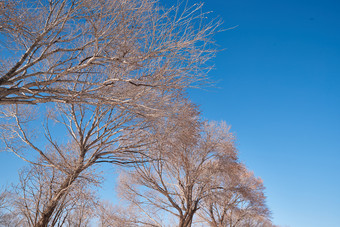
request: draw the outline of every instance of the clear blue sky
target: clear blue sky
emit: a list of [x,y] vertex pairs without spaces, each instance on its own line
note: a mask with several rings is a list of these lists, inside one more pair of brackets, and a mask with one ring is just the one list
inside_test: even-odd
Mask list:
[[225,28],[237,26],[237,28],[218,34],[216,38],[219,45],[226,50],[217,54],[215,61],[215,70],[211,72],[210,77],[221,81],[218,85],[219,89],[212,89],[208,92],[200,90],[191,92],[193,100],[201,105],[204,116],[211,120],[224,120],[231,125],[238,138],[238,146],[241,159],[253,171],[264,180],[268,204],[273,213],[274,224],[295,227],[340,227],[340,66],[340,1],[332,0],[287,0],[283,1],[267,0],[208,0],[205,5],[205,10],[212,10],[214,14],[223,18]]
[[[258,176],[264,180],[269,208],[272,210],[274,224],[295,227],[340,227],[340,68],[340,0],[311,0],[307,1],[297,0],[276,1],[272,0],[206,0],[204,11],[213,11],[213,15],[219,16],[225,21],[224,28],[238,26],[237,28],[217,34],[216,39],[218,44],[227,50],[218,53],[215,61],[215,69],[209,74],[213,79],[220,80],[217,89],[191,91],[192,99],[200,105],[205,118],[212,120],[224,120],[231,125],[238,138],[238,146],[241,160]],[[20,160],[1,151],[0,158],[1,184],[9,183],[16,177]],[[188,2],[194,4],[194,0]]]

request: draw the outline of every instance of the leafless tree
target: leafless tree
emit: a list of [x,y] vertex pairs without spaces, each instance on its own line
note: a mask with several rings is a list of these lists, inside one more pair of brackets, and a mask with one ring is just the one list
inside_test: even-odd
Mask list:
[[233,176],[233,179],[223,173],[219,177],[217,174],[217,178],[220,182],[220,188],[217,190],[213,190],[211,194],[205,198],[201,207],[199,214],[200,218],[211,227],[219,227],[268,226],[272,226],[270,220],[270,213],[265,203],[264,188],[261,179],[257,178],[242,165],[239,165],[239,167]]
[[[132,116],[123,111],[117,112],[110,106],[99,105],[94,107],[69,105],[58,106],[57,111],[50,114],[49,118],[55,120],[54,130],[50,130],[50,124],[47,119],[45,130],[45,148],[40,148],[37,144],[41,144],[44,138],[40,136],[39,141],[34,139],[32,134],[27,129],[26,125],[31,122],[26,120],[27,111],[22,112],[18,107],[11,108],[8,112],[17,126],[9,127],[7,131],[9,131],[14,135],[12,140],[6,137],[9,133],[3,136],[4,141],[8,149],[24,159],[37,166],[44,166],[44,172],[40,174],[46,178],[50,178],[54,180],[53,185],[53,191],[49,192],[43,207],[38,207],[39,211],[32,212],[38,216],[29,224],[33,226],[47,226],[47,223],[53,223],[53,217],[63,205],[66,195],[74,191],[77,185],[78,179],[94,179],[87,174],[93,170],[93,165],[98,163],[105,162],[117,163],[122,164],[128,161],[129,152],[133,152],[138,146],[142,146],[142,142],[138,139],[137,126],[143,126],[137,119],[135,124],[131,121]],[[61,140],[54,138],[55,132],[59,124],[65,128],[64,132],[65,137]],[[124,146],[124,140],[128,140],[130,136],[134,136],[134,142]],[[31,196],[41,192],[39,188],[34,187],[31,191]],[[24,185],[21,190],[27,190],[26,185]],[[40,161],[34,161],[36,156]],[[45,168],[50,168],[47,172]],[[43,187],[43,183],[39,183]]]
[[[20,182],[18,186],[16,186],[12,194],[12,203],[13,211],[19,219],[20,226],[39,226],[42,217],[51,200],[55,196],[55,192],[59,190],[61,182],[66,176],[62,176],[65,174],[53,168],[44,166],[35,165],[31,165],[23,169],[20,173]],[[80,227],[84,226],[88,226],[89,222],[94,215],[95,203],[96,205],[95,197],[90,189],[95,177],[90,178],[88,173],[88,178],[78,178],[65,192],[52,212],[48,226],[76,226]]]
[[[141,104],[136,102],[140,96],[147,95],[149,91],[155,89],[161,92],[171,91],[185,87],[194,82],[199,82],[203,80],[207,69],[205,63],[215,53],[211,45],[211,37],[220,22],[204,22],[205,15],[201,12],[201,4],[190,7],[177,6],[167,9],[160,7],[158,2],[153,0],[63,0],[29,1],[21,0],[17,1],[3,0],[0,3],[0,49],[2,54],[0,61],[0,104],[32,104],[49,102],[70,103],[86,103],[95,104],[99,102],[128,106]],[[122,92],[118,89],[123,85],[129,85],[134,92]]]
[[[34,114],[28,113],[37,109],[30,106],[6,106],[3,113],[7,118],[7,125],[3,127],[2,138],[7,149],[26,161],[39,167],[49,168],[44,174],[55,180],[54,188],[43,207],[39,207],[39,212],[34,212],[38,216],[31,223],[35,226],[45,226],[53,221],[54,216],[68,194],[73,192],[79,179],[87,179],[92,182],[94,178],[87,175],[94,172],[99,163],[108,163],[122,165],[147,161],[149,157],[148,146],[156,140],[150,133],[150,128],[158,126],[161,131],[163,121],[175,118],[178,113],[185,110],[186,106],[191,106],[184,98],[177,97],[169,103],[156,102],[151,106],[168,106],[168,112],[165,116],[159,111],[144,111],[138,107],[126,109],[110,104],[99,103],[95,105],[75,104],[56,104],[53,109],[44,111],[47,115],[44,127],[31,129]],[[148,101],[150,96],[139,99]],[[37,137],[35,135],[46,135]],[[30,192],[34,194],[39,192]]]
[[[173,217],[177,218],[177,225],[181,227],[193,225],[194,220],[194,216],[201,207],[204,199],[219,190],[222,190],[220,182],[214,178],[214,174],[223,172],[226,175],[233,175],[233,173],[238,171],[239,162],[238,162],[236,150],[233,144],[233,137],[228,128],[224,123],[219,124],[213,123],[200,125],[195,125],[184,127],[180,126],[181,131],[176,130],[171,130],[162,137],[158,137],[158,142],[152,149],[155,161],[136,166],[135,170],[131,171],[127,177],[123,176],[120,184],[122,188],[122,195],[133,204],[152,221],[155,226],[163,226],[167,223],[162,223],[160,219],[169,220]],[[171,226],[176,225],[172,222]],[[173,129],[177,127],[169,127]]]

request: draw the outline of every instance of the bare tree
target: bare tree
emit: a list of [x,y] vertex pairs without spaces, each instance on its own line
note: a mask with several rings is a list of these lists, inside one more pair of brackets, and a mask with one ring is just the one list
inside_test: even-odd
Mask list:
[[[79,179],[88,179],[89,182],[93,178],[88,175],[93,170],[93,165],[103,162],[109,162],[119,164],[128,163],[129,153],[138,152],[138,148],[142,146],[144,142],[140,140],[138,132],[144,126],[144,122],[134,118],[132,114],[127,114],[125,110],[119,111],[107,105],[88,106],[62,105],[47,117],[45,128],[45,138],[40,136],[38,141],[34,139],[32,132],[28,131],[30,121],[25,117],[28,113],[15,106],[6,113],[13,118],[14,124],[6,130],[11,132],[14,136],[8,138],[5,130],[3,138],[8,150],[16,154],[25,160],[37,166],[45,166],[40,175],[53,179],[53,191],[49,192],[43,207],[39,207],[39,211],[33,212],[38,215],[31,223],[32,226],[45,226],[49,223],[53,222],[53,216],[59,209],[67,195],[73,191],[76,186]],[[62,140],[53,136],[59,132],[63,132],[65,136]],[[30,194],[34,195],[41,190],[35,186]],[[123,144],[125,140],[131,140],[130,136],[134,136],[134,140],[127,145]],[[52,118],[55,122],[53,130],[50,130]],[[64,131],[57,131],[61,130],[60,126],[64,127]],[[23,190],[27,190],[25,186],[21,186]],[[39,161],[35,161],[37,156]],[[48,182],[48,178],[43,180]],[[34,131],[39,134],[40,131]]]
[[272,226],[270,220],[270,213],[265,203],[264,188],[261,179],[257,178],[242,165],[240,165],[238,169],[234,174],[232,179],[229,175],[221,174],[223,175],[216,175],[218,181],[220,181],[218,190],[213,190],[211,194],[205,198],[201,207],[199,214],[200,218],[211,227],[219,227],[268,226]]
[[[55,197],[55,192],[58,191],[62,180],[65,178],[65,174],[53,168],[39,165],[31,165],[23,169],[20,173],[20,184],[16,186],[12,195],[12,205],[13,209],[12,213],[15,213],[20,222],[20,226],[39,226],[41,218],[49,205],[50,201]],[[52,212],[48,226],[75,226],[79,227],[84,226],[88,226],[89,222],[94,215],[94,211],[96,203],[94,196],[90,189],[94,180],[94,175],[90,179],[90,174],[88,174],[87,178],[78,178],[65,192]]]
[[[73,0],[21,1],[2,0],[0,4],[0,47],[2,54],[0,62],[0,104],[32,104],[49,102],[70,103],[86,103],[95,104],[99,102],[117,105],[138,105],[137,101],[139,96],[148,95],[149,90],[156,89],[161,92],[184,88],[191,83],[204,80],[206,70],[205,63],[215,53],[211,46],[211,36],[215,31],[220,22],[204,22],[205,15],[201,13],[201,5],[185,8],[178,6],[165,10],[154,0]],[[129,85],[138,92],[120,92],[119,88],[122,84]]]
[[[100,103],[96,105],[72,104],[58,104],[48,112],[44,127],[32,130],[32,115],[29,111],[37,109],[30,106],[6,106],[4,113],[8,119],[7,124],[4,128],[2,138],[7,149],[26,161],[32,164],[46,168],[42,174],[54,179],[54,188],[43,207],[39,207],[39,212],[34,212],[38,216],[30,223],[35,226],[45,226],[53,221],[54,216],[68,194],[73,192],[79,179],[87,179],[89,183],[94,180],[90,173],[94,173],[97,165],[103,163],[122,165],[147,161],[150,159],[148,147],[156,140],[150,133],[150,128],[158,126],[161,131],[163,121],[171,119],[180,112],[185,110],[186,106],[190,106],[185,99],[178,97],[173,100],[178,102],[158,102],[152,103],[153,108],[158,106],[169,107],[163,111],[169,113],[164,115],[159,111],[146,111],[137,107],[126,109],[116,106]],[[140,99],[153,102],[149,95]],[[46,135],[41,137],[36,138],[36,135]],[[34,191],[30,194],[38,193]],[[62,138],[58,137],[61,133]]]
[[[219,190],[222,190],[220,181],[213,177],[216,173],[222,173],[231,177],[238,169],[239,165],[235,148],[233,144],[233,137],[228,128],[224,123],[220,124],[212,123],[208,124],[204,124],[200,127],[196,125],[190,126],[190,120],[187,127],[180,126],[180,131],[171,129],[176,129],[176,127],[170,127],[171,130],[159,137],[158,142],[154,147],[150,148],[153,152],[155,161],[141,164],[137,166],[126,176],[121,177],[122,196],[133,204],[152,221],[155,226],[162,226],[167,225],[160,220],[169,220],[173,217],[177,218],[177,225],[181,227],[193,225],[194,220],[194,216],[201,207],[204,199]],[[176,225],[172,222],[171,226]]]

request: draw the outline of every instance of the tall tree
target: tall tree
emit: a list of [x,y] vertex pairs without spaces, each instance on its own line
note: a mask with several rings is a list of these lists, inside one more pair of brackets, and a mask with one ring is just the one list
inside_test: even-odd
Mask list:
[[[159,111],[152,111],[144,112],[139,108],[124,109],[107,104],[98,103],[98,105],[72,104],[56,104],[53,109],[47,111],[46,122],[44,126],[33,131],[31,129],[33,114],[28,112],[36,109],[29,106],[7,106],[4,113],[8,117],[8,122],[3,133],[2,137],[7,149],[26,161],[38,166],[44,166],[43,173],[54,180],[53,185],[54,190],[49,195],[45,205],[37,213],[37,221],[35,226],[45,226],[53,220],[53,216],[59,208],[67,195],[73,192],[75,186],[80,179],[94,179],[87,174],[93,173],[98,165],[102,163],[109,163],[119,165],[142,162],[150,160],[149,147],[157,139],[150,134],[151,127],[158,127],[161,131],[163,122],[175,118],[179,112],[191,109],[191,105],[184,99],[176,98],[176,102],[166,103],[158,102],[151,105],[156,106],[161,106],[166,115]],[[147,102],[150,97],[144,97]],[[46,135],[39,137],[35,135]]]
[[[194,216],[203,204],[204,199],[219,190],[223,190],[221,186],[220,178],[218,181],[214,176],[222,173],[232,178],[239,170],[239,165],[236,150],[233,144],[233,137],[228,128],[225,124],[219,124],[213,123],[200,125],[193,125],[188,121],[187,128],[180,124],[180,128],[186,128],[186,130],[172,130],[177,128],[170,125],[171,130],[159,137],[156,145],[150,148],[154,158],[153,162],[142,163],[129,173],[128,177],[123,177],[121,183],[122,196],[128,200],[150,219],[151,223],[157,226],[165,225],[160,220],[169,220],[173,217],[177,218],[176,225],[182,227],[191,226],[194,220]],[[177,121],[173,124],[177,125]]]
[[[54,199],[66,174],[54,168],[40,165],[31,165],[21,170],[19,175],[20,179],[19,185],[14,188],[12,195],[12,212],[19,220],[20,226],[41,226],[41,219],[44,215],[44,213],[50,204],[52,199]],[[83,178],[77,178],[69,187],[64,189],[65,193],[61,197],[56,206],[53,210],[49,219],[48,226],[53,226],[57,227],[66,226],[76,226],[80,227],[84,226],[88,226],[91,220],[95,215],[94,209],[95,210],[97,202],[94,194],[91,190],[93,184],[98,182],[95,175],[88,172],[85,179],[85,175],[83,172]]]
[[[134,159],[141,150],[145,143],[143,132],[146,122],[125,110],[114,109],[111,105],[101,105],[93,106],[66,104],[59,104],[47,117],[44,129],[44,134],[39,128],[34,131],[30,130],[30,120],[27,110],[33,108],[23,109],[17,106],[9,107],[6,114],[12,118],[12,122],[3,133],[4,142],[8,150],[14,153],[23,159],[37,166],[43,166],[42,173],[44,177],[53,179],[53,191],[48,195],[43,207],[39,207],[39,212],[35,212],[37,215],[37,220],[33,226],[45,226],[52,221],[53,216],[61,205],[67,195],[74,191],[75,186],[80,179],[94,179],[88,176],[89,172],[94,171],[94,165],[104,162],[119,164],[124,164],[129,163],[131,154],[135,152]],[[59,133],[63,133],[63,138],[58,137]],[[35,138],[37,134],[46,135]],[[34,195],[41,192],[32,192]],[[26,190],[24,186],[21,189]],[[48,172],[45,168],[49,168]],[[45,181],[46,185],[49,181]]]
[[213,190],[204,200],[198,215],[203,221],[203,222],[212,227],[224,227],[263,226],[261,227],[271,226],[270,213],[265,203],[264,187],[261,179],[254,177],[253,173],[249,172],[243,165],[239,165],[239,168],[234,173],[232,178],[228,175],[222,172],[213,176],[212,176],[219,187]]

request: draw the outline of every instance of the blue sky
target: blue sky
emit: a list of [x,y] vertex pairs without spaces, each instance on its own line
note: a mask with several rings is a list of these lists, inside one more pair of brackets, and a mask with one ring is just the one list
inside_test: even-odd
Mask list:
[[340,2],[333,0],[316,1],[288,0],[284,1],[262,0],[255,1],[247,0],[210,0],[205,2],[205,9],[223,18],[225,28],[237,26],[236,28],[217,34],[216,41],[225,50],[218,53],[215,61],[215,69],[209,74],[212,78],[220,81],[217,89],[191,91],[192,100],[200,104],[204,118],[211,120],[224,120],[232,126],[232,130],[237,135],[240,158],[255,174],[264,180],[268,204],[273,213],[274,224],[295,227],[305,227],[322,226],[333,227],[340,226],[340,197],[338,193],[340,189],[340,22]]
[[[264,180],[268,204],[273,213],[273,222],[278,225],[296,227],[335,227],[340,226],[340,176],[340,12],[340,1],[332,0],[316,1],[288,0],[284,1],[266,0],[206,0],[204,11],[213,11],[212,15],[221,17],[224,21],[223,28],[238,27],[215,35],[217,44],[225,50],[218,53],[214,62],[215,68],[210,74],[211,79],[220,81],[215,89],[201,90],[194,90],[190,92],[193,101],[200,105],[204,117],[210,120],[223,120],[232,126],[232,130],[237,135],[240,158],[255,174]],[[12,155],[1,152],[0,157],[1,184],[9,183],[16,178],[18,168],[22,163]],[[194,0],[188,1],[195,4]]]

